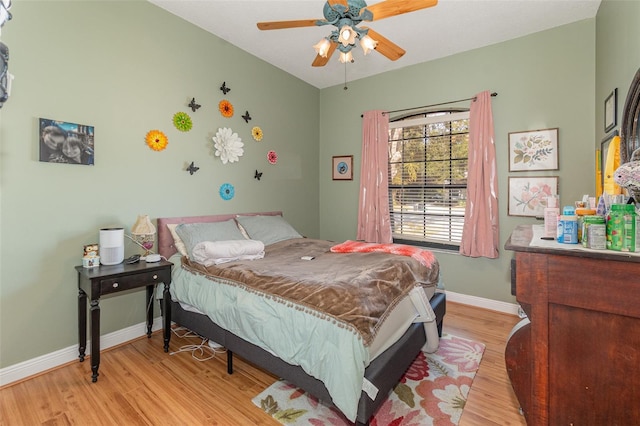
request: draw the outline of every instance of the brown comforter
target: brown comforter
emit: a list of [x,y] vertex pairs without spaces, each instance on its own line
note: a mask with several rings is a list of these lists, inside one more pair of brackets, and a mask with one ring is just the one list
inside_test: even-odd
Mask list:
[[[438,281],[439,269],[437,261],[429,268],[410,257],[385,253],[331,253],[330,249],[335,243],[328,241],[302,238],[282,241],[265,247],[265,258],[257,260],[233,262],[206,267],[183,257],[183,267],[194,272],[216,279],[222,278],[231,285],[240,285],[251,291],[273,296],[284,303],[293,302],[302,305],[311,313],[334,320],[343,325],[351,327],[359,333],[365,345],[369,345],[389,312],[418,282],[427,287],[435,287]],[[314,256],[314,260],[302,260],[300,256]]]

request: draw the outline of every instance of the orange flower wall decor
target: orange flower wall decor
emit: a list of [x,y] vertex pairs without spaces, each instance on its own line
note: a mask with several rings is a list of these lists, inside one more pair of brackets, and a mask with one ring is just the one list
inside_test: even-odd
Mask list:
[[150,130],[146,135],[146,143],[152,150],[157,151],[161,151],[165,149],[168,144],[168,139],[166,135],[162,131],[156,130]]
[[234,113],[234,109],[232,104],[227,100],[226,99],[219,102],[219,109],[221,113],[224,117],[228,118],[232,117]]

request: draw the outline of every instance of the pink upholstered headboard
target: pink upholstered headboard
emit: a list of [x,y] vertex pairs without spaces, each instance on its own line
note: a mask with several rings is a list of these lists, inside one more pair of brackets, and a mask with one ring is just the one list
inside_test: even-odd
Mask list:
[[234,218],[238,215],[268,215],[273,216],[278,215],[282,215],[282,211],[271,211],[273,212],[239,213],[218,215],[198,216],[175,217],[169,218],[157,218],[158,253],[163,256],[168,260],[171,256],[177,252],[175,247],[173,238],[166,224],[199,223],[222,222]]

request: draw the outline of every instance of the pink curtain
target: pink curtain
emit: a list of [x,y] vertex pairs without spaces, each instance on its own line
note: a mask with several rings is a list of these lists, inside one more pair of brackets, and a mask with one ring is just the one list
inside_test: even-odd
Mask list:
[[389,125],[388,116],[381,111],[366,111],[363,116],[363,135],[360,186],[358,218],[357,239],[375,243],[392,243],[389,209],[388,190],[388,129]]
[[486,91],[476,95],[475,101],[471,102],[469,125],[469,154],[467,200],[465,215],[465,220],[460,248],[460,254],[472,257],[498,258],[499,254],[498,186],[494,139],[494,132],[490,92]]

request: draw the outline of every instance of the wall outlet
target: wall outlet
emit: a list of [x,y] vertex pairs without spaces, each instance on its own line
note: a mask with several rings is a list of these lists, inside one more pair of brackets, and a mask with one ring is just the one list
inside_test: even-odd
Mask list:
[[518,306],[518,317],[522,319],[527,318],[527,316],[525,312],[521,306]]

